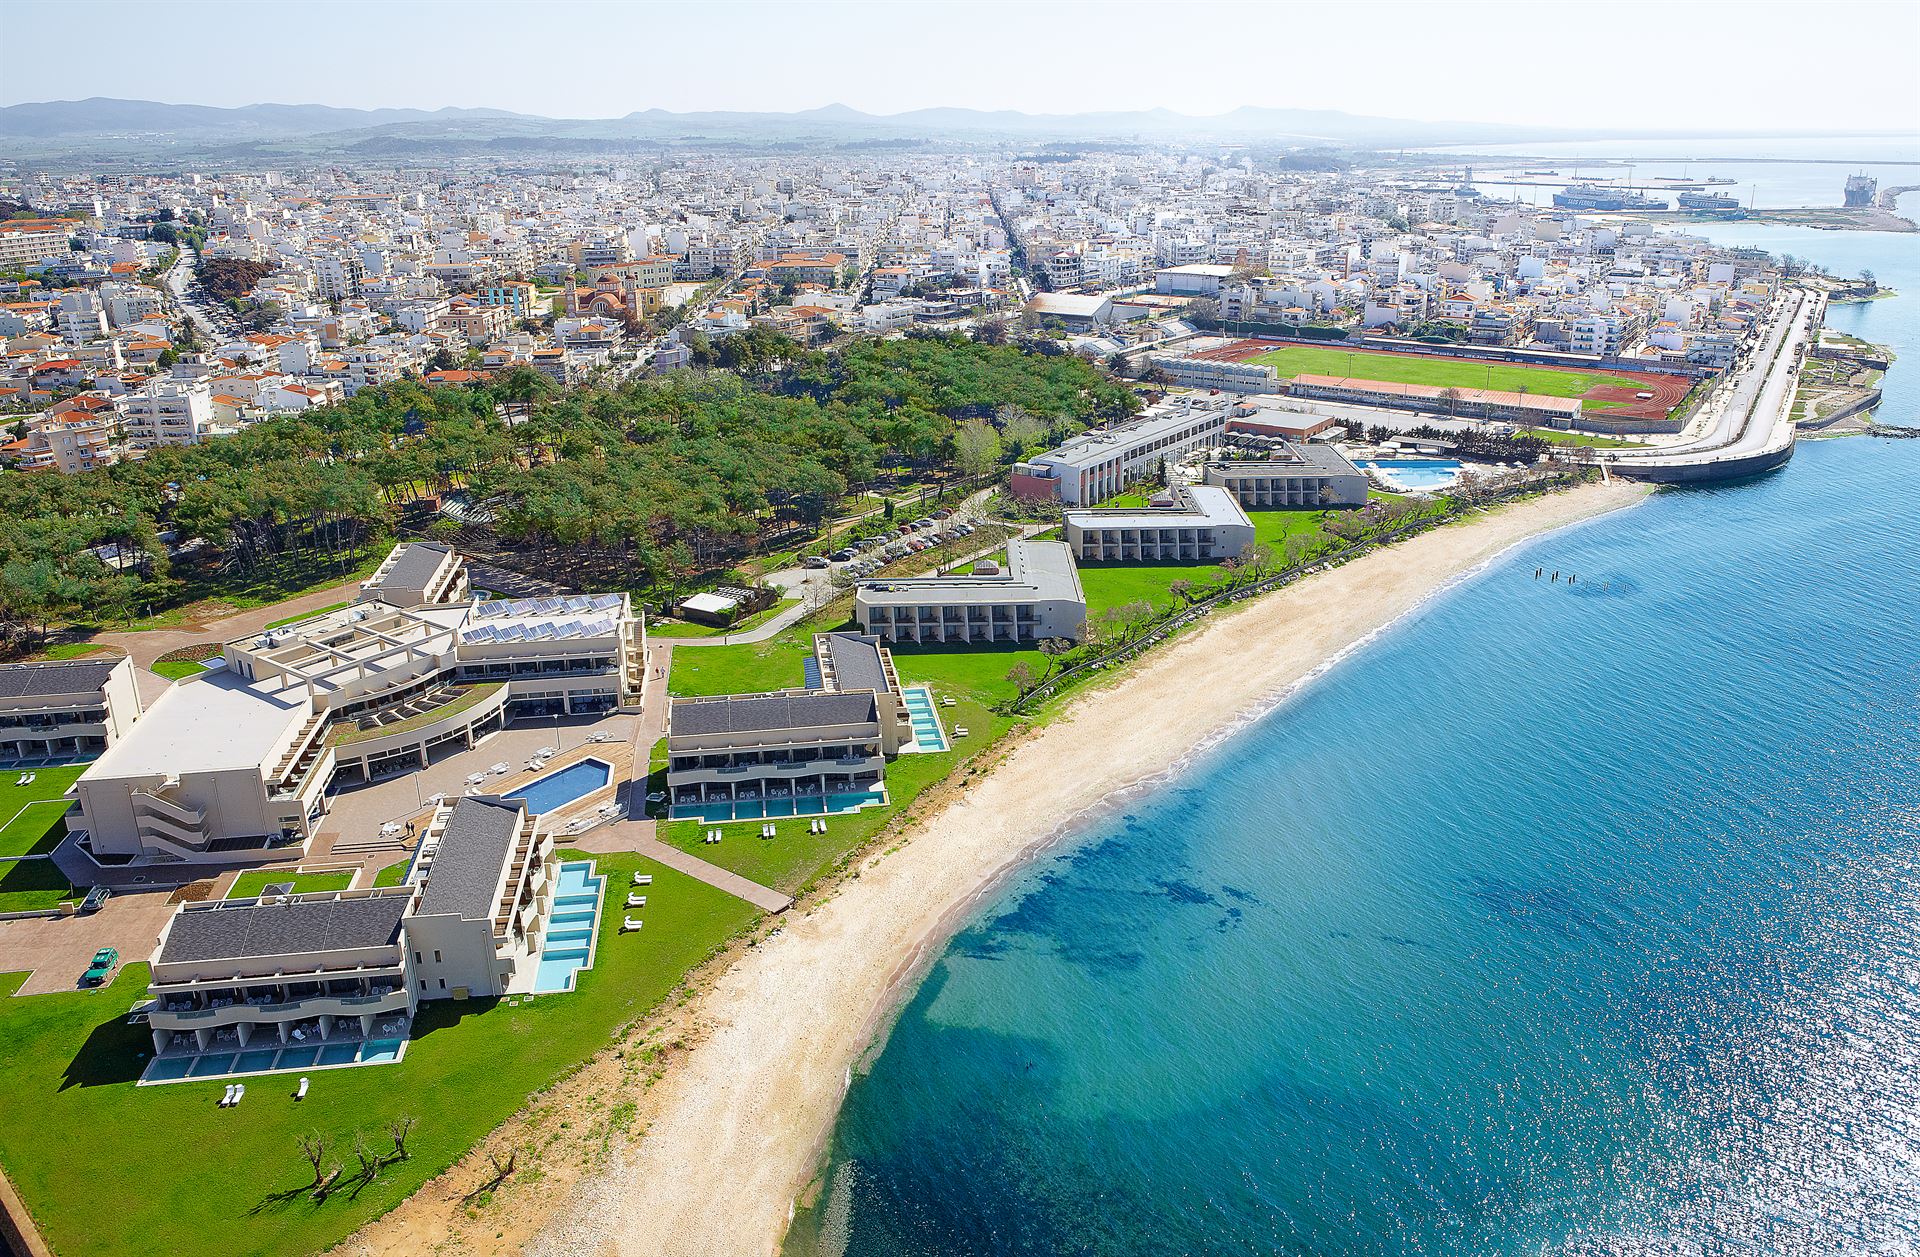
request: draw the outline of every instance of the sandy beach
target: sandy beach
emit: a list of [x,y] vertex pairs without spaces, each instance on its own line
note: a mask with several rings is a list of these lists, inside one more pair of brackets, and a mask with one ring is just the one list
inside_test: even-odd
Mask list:
[[1172,768],[1452,583],[1528,538],[1640,501],[1648,489],[1615,481],[1551,495],[1431,532],[1217,615],[1205,628],[1154,654],[1118,683],[1087,694],[908,830],[905,839],[871,857],[826,899],[796,908],[769,939],[744,953],[693,1002],[701,1038],[653,1084],[645,1099],[646,1135],[576,1183],[528,1249],[537,1253],[752,1254],[776,1251],[796,1200],[816,1173],[852,1067],[889,1021],[925,965],[986,894],[1079,815]]

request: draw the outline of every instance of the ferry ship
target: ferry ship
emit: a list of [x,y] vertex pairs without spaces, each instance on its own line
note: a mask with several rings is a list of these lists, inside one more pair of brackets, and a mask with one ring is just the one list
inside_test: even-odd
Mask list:
[[1647,197],[1625,189],[1606,188],[1591,184],[1574,184],[1553,195],[1553,203],[1558,208],[1606,211],[1637,210],[1657,210],[1669,208],[1667,201]]
[[1683,192],[1678,195],[1679,208],[1697,210],[1736,210],[1742,208],[1740,199],[1720,193],[1703,192]]

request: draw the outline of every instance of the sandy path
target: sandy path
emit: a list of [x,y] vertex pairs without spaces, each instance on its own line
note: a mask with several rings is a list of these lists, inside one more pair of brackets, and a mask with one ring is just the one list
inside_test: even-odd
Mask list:
[[1154,656],[1123,683],[1084,697],[958,799],[911,829],[908,841],[872,858],[828,900],[791,916],[777,935],[741,956],[697,1003],[710,1034],[655,1085],[657,1114],[642,1140],[582,1183],[529,1250],[538,1253],[751,1254],[775,1251],[790,1218],[790,1204],[812,1178],[850,1067],[909,988],[908,983],[981,897],[1046,837],[1050,818],[1068,818],[1175,764],[1249,711],[1267,703],[1409,610],[1438,588],[1528,537],[1640,500],[1648,490],[1616,482],[1548,496],[1426,534],[1247,604]]

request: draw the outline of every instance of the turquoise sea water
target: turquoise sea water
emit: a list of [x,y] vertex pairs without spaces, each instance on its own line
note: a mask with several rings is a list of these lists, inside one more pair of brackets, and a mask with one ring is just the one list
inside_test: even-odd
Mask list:
[[[1435,601],[1162,786],[1118,802],[1016,881],[953,941],[848,1093],[819,1210],[798,1227],[792,1247],[853,1254],[1897,1252],[1920,1246],[1920,440],[1807,442],[1784,471],[1744,484],[1659,494],[1645,505],[1536,542]],[[1920,239],[1745,227],[1718,234],[1824,261],[1842,274],[1868,266],[1909,296],[1834,311],[1828,323],[1901,349],[1881,418],[1920,424]],[[1536,565],[1580,574],[1576,587],[1533,579]]]

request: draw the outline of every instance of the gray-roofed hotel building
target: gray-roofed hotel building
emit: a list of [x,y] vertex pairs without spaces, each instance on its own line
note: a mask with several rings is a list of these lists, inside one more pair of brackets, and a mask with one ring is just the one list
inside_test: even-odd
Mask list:
[[805,668],[805,688],[722,696],[674,698],[669,706],[667,780],[672,816],[737,819],[736,806],[750,804],[757,814],[815,814],[828,811],[831,798],[882,801],[885,763],[915,738],[891,655],[876,636],[838,632],[815,634],[814,653]]
[[0,665],[0,760],[35,759],[97,753],[125,735],[143,711],[129,657]]
[[1052,637],[1078,640],[1085,628],[1086,604],[1071,549],[1065,542],[1009,541],[1007,566],[981,564],[973,574],[866,580],[855,588],[855,616],[862,630],[888,643],[1000,643],[1033,642]]
[[[147,1014],[157,1063],[209,1054],[257,1052],[265,1069],[272,1052],[308,1043],[317,1048],[405,1039],[420,1001],[498,996],[532,990],[559,873],[551,841],[517,803],[486,797],[464,797],[438,808],[401,886],[184,904],[167,920],[152,956]],[[150,1081],[172,1080],[186,1075],[178,1065],[148,1074]]]

